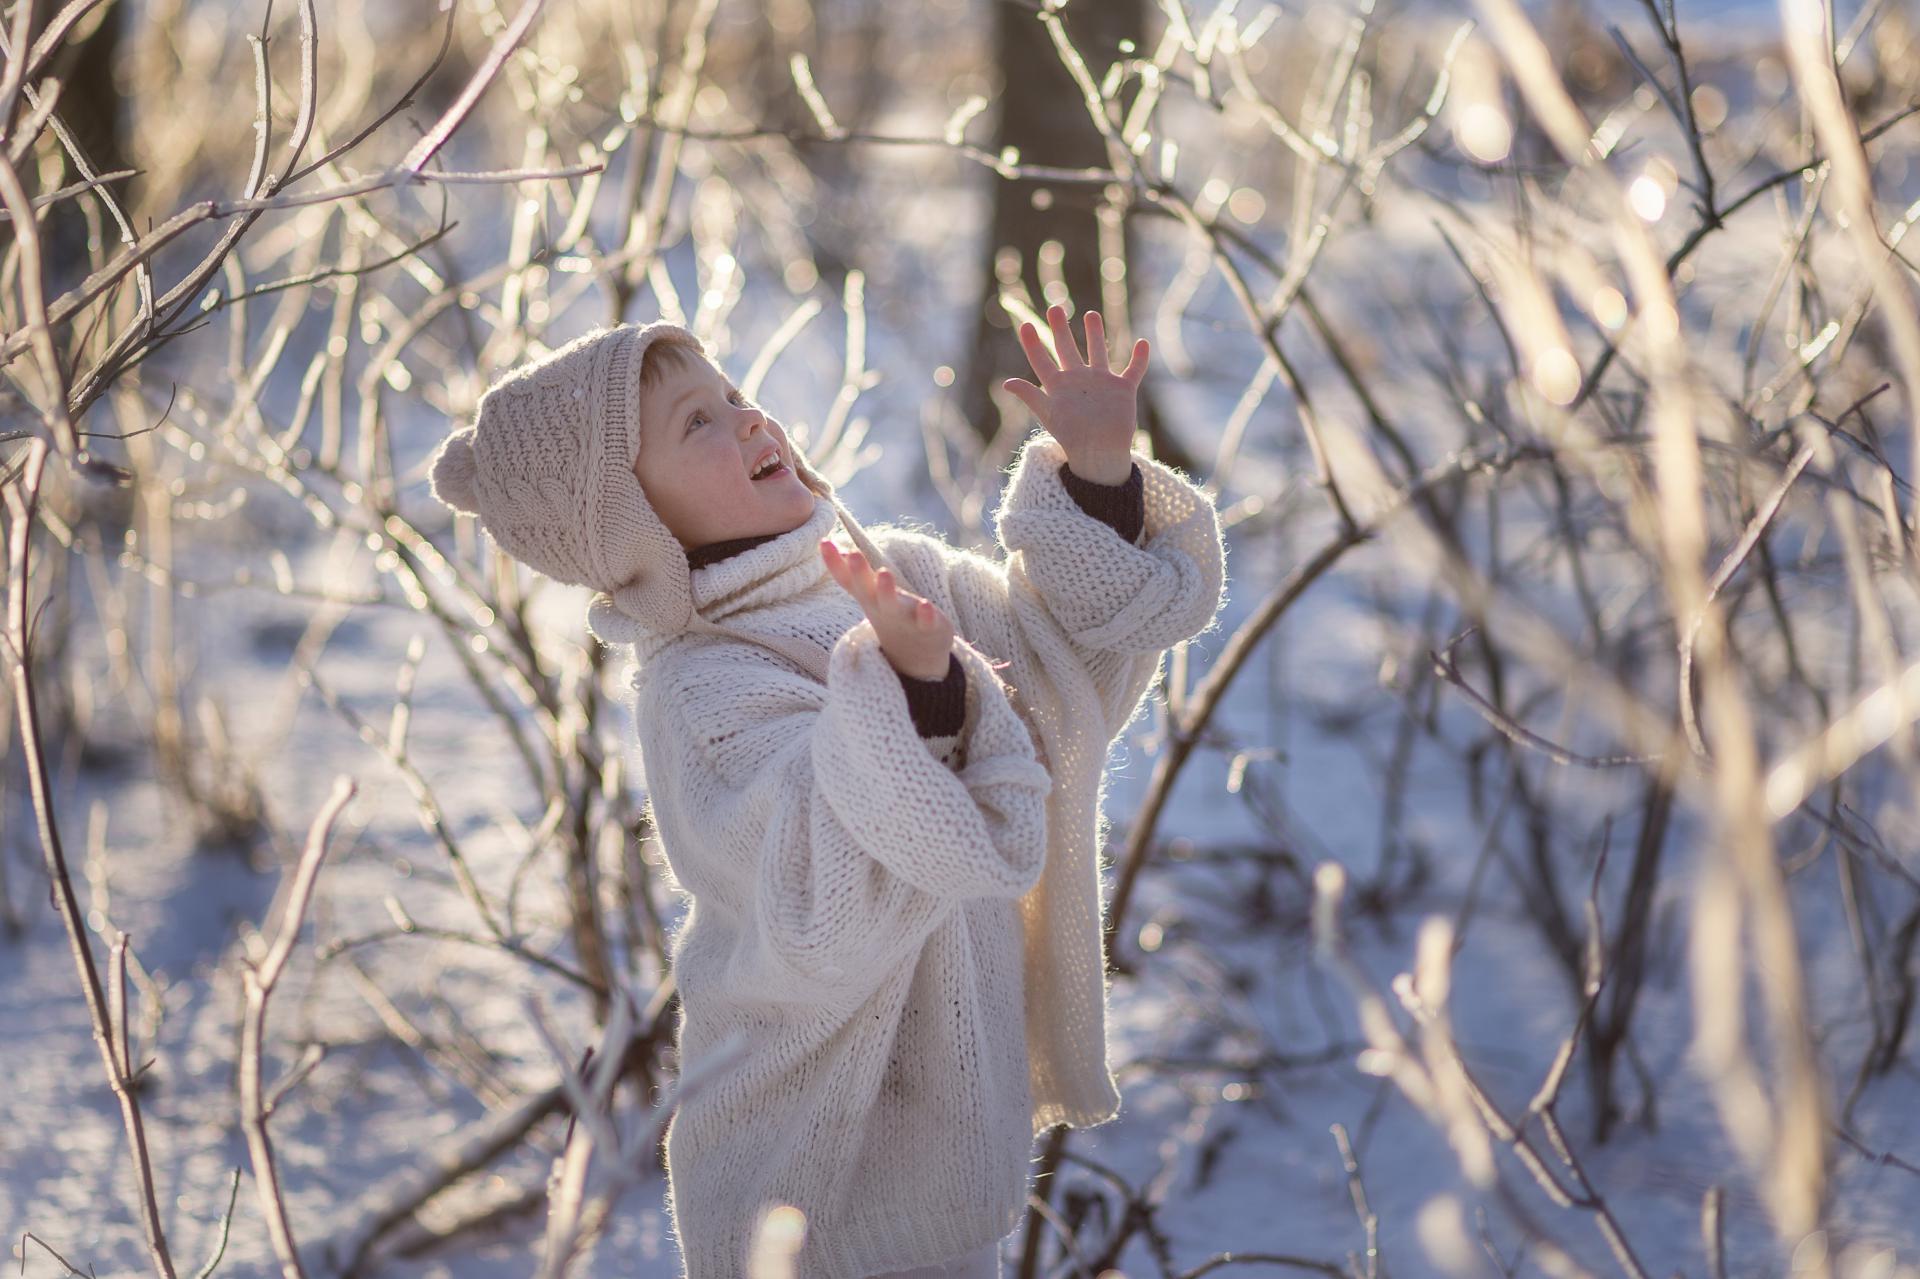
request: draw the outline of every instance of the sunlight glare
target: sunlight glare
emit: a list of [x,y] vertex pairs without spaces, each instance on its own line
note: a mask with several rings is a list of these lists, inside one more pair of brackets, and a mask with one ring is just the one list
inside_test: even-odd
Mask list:
[[1531,380],[1535,388],[1551,403],[1563,406],[1571,402],[1578,390],[1580,382],[1580,368],[1572,354],[1564,347],[1554,346],[1543,350],[1534,362],[1531,371]]
[[1649,223],[1658,221],[1665,211],[1666,196],[1653,179],[1642,174],[1634,180],[1629,190],[1629,201],[1637,215]]
[[1604,286],[1593,294],[1591,305],[1592,314],[1601,325],[1610,330],[1617,330],[1625,323],[1627,316],[1626,300],[1620,291],[1610,286]]
[[1481,163],[1493,164],[1503,160],[1510,150],[1512,139],[1511,126],[1505,114],[1491,103],[1475,103],[1463,109],[1455,128],[1455,135],[1462,149]]

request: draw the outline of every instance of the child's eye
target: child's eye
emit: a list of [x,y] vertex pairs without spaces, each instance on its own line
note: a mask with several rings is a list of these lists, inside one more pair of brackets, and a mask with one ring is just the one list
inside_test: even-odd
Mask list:
[[747,399],[743,391],[736,390],[731,393],[730,398],[735,398],[736,402],[740,403],[744,406]]

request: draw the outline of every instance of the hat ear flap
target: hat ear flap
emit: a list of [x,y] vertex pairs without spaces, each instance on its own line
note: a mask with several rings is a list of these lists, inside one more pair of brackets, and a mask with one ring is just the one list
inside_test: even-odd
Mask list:
[[611,593],[602,591],[594,594],[590,600],[587,615],[588,629],[603,643],[611,644],[637,641],[645,637],[647,632],[639,619],[625,612]]
[[813,465],[798,442],[788,435],[796,475],[806,487],[822,498],[833,498],[836,489]]

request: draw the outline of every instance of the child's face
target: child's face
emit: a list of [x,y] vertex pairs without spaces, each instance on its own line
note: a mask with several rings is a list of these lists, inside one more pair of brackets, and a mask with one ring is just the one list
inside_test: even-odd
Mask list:
[[[640,393],[641,440],[634,471],[651,506],[683,546],[689,549],[737,538],[791,531],[805,522],[815,509],[816,495],[802,483],[792,466],[790,445],[782,428],[738,390],[712,362],[688,351],[678,359],[663,362],[663,377]],[[757,480],[748,477],[762,457],[777,450],[779,465],[773,473]]]

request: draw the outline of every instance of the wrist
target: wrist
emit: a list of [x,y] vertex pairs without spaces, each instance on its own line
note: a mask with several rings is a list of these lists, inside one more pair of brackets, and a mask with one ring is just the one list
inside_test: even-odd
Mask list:
[[888,660],[898,674],[926,682],[939,682],[947,676],[953,663],[953,656],[950,650],[939,655],[937,660],[928,658],[902,659],[887,653]]
[[1117,453],[1068,455],[1065,464],[1075,476],[1088,482],[1106,485],[1117,485],[1126,482],[1130,477],[1134,463],[1130,450]]

